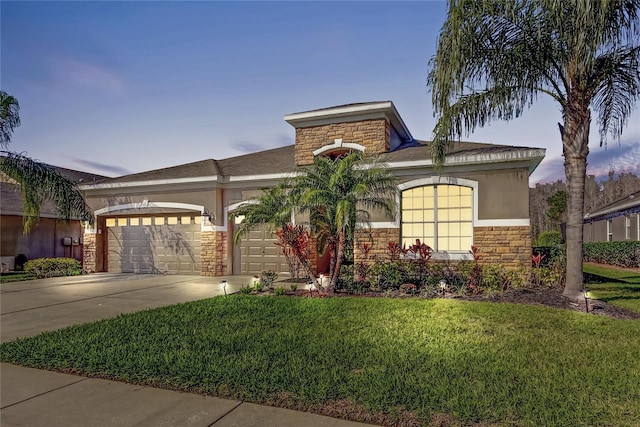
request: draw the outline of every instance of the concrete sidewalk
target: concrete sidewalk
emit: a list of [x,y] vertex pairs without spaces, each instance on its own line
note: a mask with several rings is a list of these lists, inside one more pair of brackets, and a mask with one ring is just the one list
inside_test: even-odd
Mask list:
[[[0,426],[48,426],[80,427],[91,426],[205,426],[228,427],[237,426],[256,427],[261,426],[353,427],[366,425],[313,414],[191,394],[21,367],[2,363],[0,367]],[[251,281],[251,277],[236,276],[218,277],[114,274],[102,273],[89,275],[0,284],[0,340],[4,342],[20,337],[26,337],[67,326],[95,321],[126,313],[221,295],[225,292],[219,282],[227,280],[226,293],[232,293]]]

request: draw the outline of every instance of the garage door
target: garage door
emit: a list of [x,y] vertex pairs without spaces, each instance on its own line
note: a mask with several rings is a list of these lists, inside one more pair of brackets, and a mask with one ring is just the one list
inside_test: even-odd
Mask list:
[[282,254],[280,247],[276,245],[276,239],[273,232],[265,228],[252,230],[245,234],[240,241],[241,274],[257,274],[267,270],[272,270],[281,273],[288,273],[289,271],[286,259]]
[[200,274],[200,254],[201,250],[200,237],[200,216],[185,216],[165,215],[152,217],[128,217],[106,218],[106,226],[108,237],[108,272],[176,274]]

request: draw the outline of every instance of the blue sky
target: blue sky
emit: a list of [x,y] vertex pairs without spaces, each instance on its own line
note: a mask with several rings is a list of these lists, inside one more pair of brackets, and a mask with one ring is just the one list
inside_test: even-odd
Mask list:
[[[11,149],[52,164],[112,176],[212,158],[218,159],[294,143],[294,129],[283,120],[285,114],[355,102],[392,100],[416,139],[429,139],[435,122],[426,85],[427,61],[435,52],[439,30],[445,18],[445,2],[31,2],[1,1],[1,88],[20,100],[22,126],[15,131]],[[556,123],[562,118],[555,104],[542,98],[525,116],[508,123],[497,122],[465,138],[474,141],[547,148],[547,158],[531,178],[533,183],[562,177],[561,143]],[[595,121],[591,134],[590,173],[605,174],[611,168],[640,172],[640,114],[636,111],[619,144],[612,140],[606,150],[600,147]]]

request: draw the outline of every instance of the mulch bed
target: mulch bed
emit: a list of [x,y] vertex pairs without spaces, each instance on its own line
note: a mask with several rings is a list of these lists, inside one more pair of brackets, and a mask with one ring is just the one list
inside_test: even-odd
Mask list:
[[[588,312],[597,315],[620,319],[640,319],[640,314],[625,308],[614,306],[602,301],[589,299],[586,303],[584,300],[576,301],[563,297],[561,289],[537,288],[524,288],[520,289],[510,289],[501,294],[486,294],[462,296],[447,294],[446,298],[474,301],[482,301],[499,303],[503,302],[544,306],[581,312],[586,312],[588,307]],[[348,296],[355,297],[387,297],[380,293],[370,292],[359,295],[352,295],[345,293],[337,292],[333,295],[324,294],[313,291],[311,296],[315,298],[340,297]],[[288,290],[287,295],[301,297],[310,297],[309,291],[299,289],[294,292]],[[397,293],[396,297],[411,297],[406,295]]]
[[462,298],[469,300],[504,302],[547,306],[555,308],[582,312],[586,312],[588,307],[589,313],[621,319],[640,319],[640,314],[625,308],[614,306],[602,301],[589,299],[587,302],[570,300],[562,295],[562,291],[558,289],[519,289],[515,290],[508,290],[502,295],[491,295],[487,296],[481,295]]

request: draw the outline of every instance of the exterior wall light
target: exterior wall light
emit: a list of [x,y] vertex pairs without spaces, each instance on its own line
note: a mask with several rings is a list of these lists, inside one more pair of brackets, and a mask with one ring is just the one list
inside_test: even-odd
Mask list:
[[212,224],[215,220],[215,215],[214,215],[210,213],[205,209],[202,213],[201,215],[203,219],[203,221],[208,221]]

